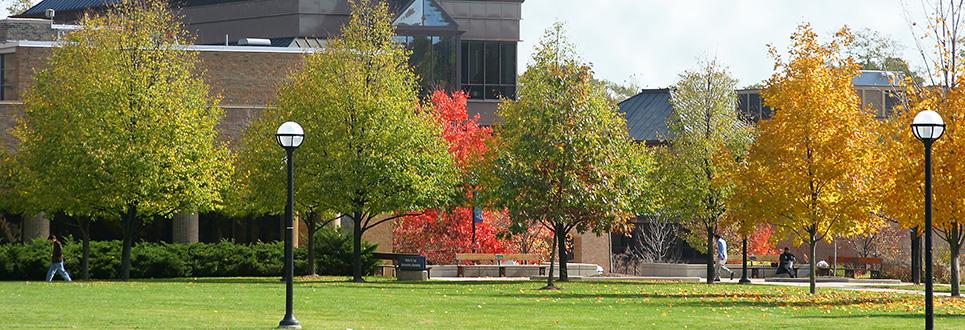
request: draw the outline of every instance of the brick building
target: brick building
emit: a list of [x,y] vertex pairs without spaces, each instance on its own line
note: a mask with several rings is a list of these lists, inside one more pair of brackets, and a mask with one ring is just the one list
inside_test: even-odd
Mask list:
[[[197,35],[196,44],[186,48],[199,53],[204,78],[214,94],[221,95],[225,117],[219,128],[222,138],[235,147],[242,132],[264,107],[271,103],[279,86],[293,70],[299,69],[306,55],[324,46],[326,39],[337,34],[349,15],[348,0],[178,0],[177,4],[188,29]],[[396,15],[397,40],[414,52],[409,61],[423,80],[423,89],[466,90],[470,95],[469,112],[481,114],[481,124],[492,125],[499,96],[515,97],[517,70],[517,48],[523,0],[386,0]],[[17,17],[0,21],[0,107],[0,130],[6,131],[13,126],[21,106],[20,95],[31,85],[35,70],[41,68],[60,36],[78,27],[74,25],[85,11],[98,11],[118,0],[71,1],[67,0],[45,0]],[[176,215],[173,221],[157,221],[146,224],[141,237],[153,241],[191,242],[227,239],[243,242],[280,239],[282,230],[279,218],[231,219],[218,214],[183,214]],[[609,269],[609,237],[582,235],[574,239],[573,261],[599,264]],[[61,234],[72,230],[62,218],[40,215],[21,218],[22,237],[29,238],[45,236],[52,230]],[[383,225],[366,232],[366,239],[378,243],[382,252],[391,252],[391,226]],[[92,226],[93,239],[117,239],[120,229],[116,224],[95,222]],[[4,146],[12,147],[15,141],[5,132],[0,138]],[[49,10],[54,10],[54,18],[49,20]]]

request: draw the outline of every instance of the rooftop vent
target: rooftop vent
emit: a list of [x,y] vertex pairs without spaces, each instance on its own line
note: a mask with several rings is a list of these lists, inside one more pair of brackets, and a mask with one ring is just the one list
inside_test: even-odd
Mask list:
[[253,38],[240,38],[237,44],[240,46],[271,46],[271,39]]

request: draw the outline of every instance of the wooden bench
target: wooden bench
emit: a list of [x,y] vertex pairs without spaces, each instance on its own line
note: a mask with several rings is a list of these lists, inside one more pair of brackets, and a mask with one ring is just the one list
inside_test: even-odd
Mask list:
[[493,254],[471,253],[456,253],[457,267],[457,277],[464,277],[466,265],[461,264],[464,262],[475,262],[486,261],[494,263],[498,268],[499,277],[505,277],[507,265],[503,265],[502,262],[511,260],[516,261],[521,261],[527,264],[532,261],[536,261],[536,265],[540,265],[538,271],[540,276],[544,276],[546,273],[546,266],[541,265],[539,256],[535,254]]
[[838,256],[837,258],[831,257],[827,258],[838,264],[842,264],[845,269],[845,277],[855,278],[858,272],[869,271],[872,278],[881,278],[881,270],[882,258],[873,258],[851,257]]
[[[751,271],[750,278],[764,278],[764,271],[767,270],[776,268],[779,260],[779,256],[748,256],[748,264],[747,268]],[[728,260],[728,268],[735,269],[742,269],[743,265],[742,258],[737,260]]]

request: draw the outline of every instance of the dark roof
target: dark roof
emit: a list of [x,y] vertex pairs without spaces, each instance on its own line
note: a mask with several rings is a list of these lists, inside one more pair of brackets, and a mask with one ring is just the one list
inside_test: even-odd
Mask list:
[[[81,12],[87,9],[94,8],[101,8],[116,3],[120,2],[120,0],[43,0],[26,11],[16,16],[18,17],[43,18],[47,9],[53,9],[58,12]],[[234,2],[243,1],[245,0],[172,0],[171,2],[179,6],[198,6]]]
[[48,9],[53,9],[59,12],[81,11],[90,8],[101,7],[118,2],[121,0],[44,0],[17,16],[22,17],[44,17],[45,11]]
[[899,87],[903,76],[902,72],[884,71],[862,70],[860,75],[853,79],[853,84],[857,87]]
[[663,140],[667,135],[669,131],[668,127],[666,123],[672,112],[672,107],[670,102],[671,94],[670,89],[645,89],[640,93],[624,101],[619,103],[619,111],[625,115],[630,135],[636,141],[658,142]]

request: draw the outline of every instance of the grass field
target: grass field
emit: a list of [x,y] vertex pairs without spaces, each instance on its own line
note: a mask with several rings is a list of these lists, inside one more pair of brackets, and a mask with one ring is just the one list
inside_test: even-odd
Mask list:
[[[815,298],[806,294],[806,288],[792,287],[612,282],[604,283],[578,282],[562,284],[562,291],[541,291],[539,282],[427,282],[415,284],[376,279],[364,284],[345,283],[340,277],[299,281],[295,288],[295,314],[306,329],[436,328],[441,329],[540,328],[677,329],[769,329],[792,328],[916,329],[923,326],[921,296],[822,289]],[[0,328],[273,328],[284,314],[284,285],[275,278],[221,278],[118,282],[0,282]],[[965,329],[965,299],[936,298],[936,324],[938,329]]]

